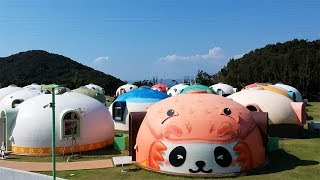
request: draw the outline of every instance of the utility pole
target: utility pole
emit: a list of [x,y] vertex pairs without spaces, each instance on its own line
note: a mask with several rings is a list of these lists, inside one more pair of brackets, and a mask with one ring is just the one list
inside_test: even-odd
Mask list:
[[55,84],[50,84],[52,85],[42,85],[42,87],[46,88],[51,89],[52,99],[52,103],[51,101],[50,106],[52,109],[52,149],[52,172],[53,180],[56,180],[56,167],[55,150],[55,88],[59,87],[59,86]]

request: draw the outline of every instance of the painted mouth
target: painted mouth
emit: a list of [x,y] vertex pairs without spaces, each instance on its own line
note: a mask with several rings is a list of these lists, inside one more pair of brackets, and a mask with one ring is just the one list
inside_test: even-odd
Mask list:
[[194,173],[202,172],[205,173],[212,173],[213,170],[212,169],[206,170],[205,171],[202,167],[200,168],[196,169],[198,170],[189,169],[189,172]]

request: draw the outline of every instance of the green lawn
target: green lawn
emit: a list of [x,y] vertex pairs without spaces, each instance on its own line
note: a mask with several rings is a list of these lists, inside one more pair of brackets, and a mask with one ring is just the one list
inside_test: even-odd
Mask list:
[[[269,163],[264,168],[250,172],[241,174],[235,177],[242,179],[315,179],[320,180],[320,142],[319,133],[315,135],[313,133],[310,139],[281,139],[279,143],[280,145],[280,150],[268,153],[268,159]],[[142,179],[190,179],[190,177],[183,177],[166,175],[145,170],[139,168],[134,165],[124,166],[131,171],[127,172],[122,172],[120,167],[102,169],[71,171],[57,172],[58,177],[69,179]],[[314,102],[308,107],[308,113],[313,119],[313,121],[320,121],[320,102]],[[101,158],[108,157],[103,152]],[[41,173],[50,175],[52,172],[43,172]],[[223,179],[235,179],[231,177]]]
[[[319,179],[320,175],[320,138],[314,138],[312,139],[292,139],[280,140],[281,149],[277,151],[272,152],[268,155],[269,163],[266,167],[255,171],[241,174],[237,177],[241,179],[305,179]],[[130,170],[130,172],[121,172],[121,167],[101,169],[57,172],[58,177],[69,179],[113,179],[184,179],[189,177],[170,176],[163,174],[147,171],[139,168],[134,165],[124,166]],[[50,175],[52,172],[43,172],[41,173]],[[72,176],[69,174],[75,174]],[[223,179],[229,179],[228,177]]]

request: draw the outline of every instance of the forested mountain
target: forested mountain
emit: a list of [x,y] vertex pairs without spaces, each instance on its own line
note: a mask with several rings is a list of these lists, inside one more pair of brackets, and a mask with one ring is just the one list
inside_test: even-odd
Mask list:
[[[231,59],[227,65],[216,74],[211,77],[213,83],[222,82],[227,83],[241,89],[244,86],[256,82],[265,82],[276,83],[281,82],[295,87],[302,92],[305,97],[312,99],[319,97],[320,87],[320,40],[310,42],[306,40],[299,40],[295,39],[284,43],[279,43],[265,46],[264,48],[254,50],[246,54],[241,59]],[[206,72],[201,72],[202,74]]]
[[304,97],[313,100],[319,98],[320,94],[320,40],[310,42],[306,40],[299,40],[295,39],[284,43],[271,44],[259,49],[254,50],[246,54],[242,58],[236,59],[231,59],[227,65],[216,74],[212,75],[200,70],[197,75],[197,82],[210,85],[220,82],[224,82],[240,89],[241,89],[246,85],[256,82],[275,83],[281,82],[297,88],[302,93]]
[[0,85],[3,87],[12,84],[19,86],[24,86],[32,83],[47,84],[55,83],[72,89],[91,83],[99,85],[105,89],[105,93],[109,95],[114,95],[117,88],[125,83],[119,79],[88,67],[66,57],[40,50],[33,50],[31,51],[21,52],[8,57],[0,58]]

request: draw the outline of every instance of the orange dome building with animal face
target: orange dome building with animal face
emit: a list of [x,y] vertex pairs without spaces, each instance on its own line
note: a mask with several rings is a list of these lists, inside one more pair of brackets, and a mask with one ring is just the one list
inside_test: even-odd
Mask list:
[[156,171],[173,174],[210,176],[219,174],[234,173],[251,170],[260,166],[265,162],[265,149],[263,140],[259,129],[254,118],[267,122],[267,114],[262,112],[251,112],[243,106],[231,100],[217,95],[209,94],[184,94],[163,100],[151,106],[147,109],[147,113],[140,127],[136,141],[136,160],[139,166]]

